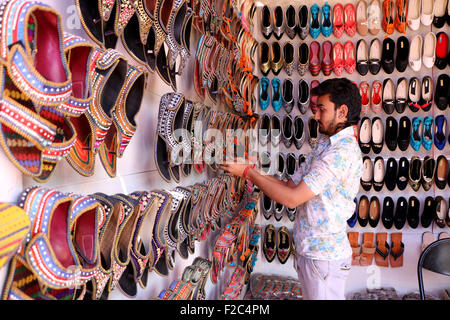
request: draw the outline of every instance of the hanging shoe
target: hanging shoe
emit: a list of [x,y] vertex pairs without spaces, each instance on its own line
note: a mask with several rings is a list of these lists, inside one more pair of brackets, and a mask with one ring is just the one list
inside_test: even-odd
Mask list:
[[283,101],[281,91],[281,83],[279,79],[277,78],[273,78],[271,82],[272,94],[271,93],[272,99],[272,106],[275,112],[278,112],[281,108],[283,104]]
[[319,42],[315,41],[313,41],[310,45],[309,50],[310,48],[309,59],[309,69],[311,73],[312,76],[318,76],[320,72],[321,67],[320,52],[320,46]]
[[398,137],[397,142],[398,146],[401,151],[405,151],[407,150],[410,143],[411,127],[411,123],[410,119],[406,116],[400,117],[399,124]]
[[331,8],[327,1],[326,1],[322,8],[322,12],[321,10],[322,15],[321,22],[322,20],[321,27],[321,31],[324,36],[324,37],[328,37],[332,34],[333,28],[333,26],[331,14]]
[[264,41],[260,43],[259,48],[259,65],[261,72],[264,76],[268,75],[271,69],[271,60],[269,44]]
[[405,189],[408,184],[409,174],[409,162],[407,158],[406,157],[402,157],[399,159],[399,163],[397,177],[397,187],[401,192]]
[[434,119],[432,116],[428,116],[424,118],[424,119],[422,127],[422,133],[421,142],[424,148],[429,151],[433,145]]
[[416,31],[420,28],[420,15],[422,3],[422,0],[410,0],[409,3],[407,13],[407,24],[411,30]]
[[394,11],[394,1],[392,0],[384,0],[382,6],[383,11],[383,15],[382,26],[384,31],[389,35],[390,35],[395,31],[393,13]]
[[317,121],[312,117],[308,120],[308,141],[312,149],[314,149],[316,148],[319,136],[319,126]]
[[345,31],[344,22],[344,8],[341,3],[338,3],[334,5],[333,10],[333,33],[337,38],[341,38]]
[[394,117],[390,116],[386,118],[386,119],[385,140],[387,148],[391,151],[395,151],[397,147],[398,133],[398,125],[397,121]]
[[375,80],[372,84],[371,94],[370,103],[372,111],[376,114],[380,113],[380,112],[382,108],[382,93],[383,87],[381,82],[377,80]]
[[440,115],[435,118],[434,143],[435,145],[439,150],[443,150],[445,146],[446,142],[447,132],[447,121],[444,115]]
[[287,113],[291,112],[294,106],[294,97],[293,90],[294,88],[291,79],[287,78],[283,81],[282,94],[283,102],[283,106]]
[[354,46],[353,42],[349,41],[347,41],[344,45],[344,69],[348,72],[346,73],[352,74],[354,71],[356,67],[355,49]]
[[333,70],[333,66],[332,51],[333,46],[331,42],[327,40],[328,41],[323,42],[322,47],[323,56],[322,59],[322,63],[321,67],[322,71],[325,76],[329,76]]
[[294,59],[294,48],[290,42],[286,42],[283,48],[284,63],[283,67],[285,71],[288,76],[292,76],[293,73],[296,68],[295,66]]
[[403,77],[398,79],[397,84],[395,98],[395,107],[396,111],[400,114],[403,113],[406,108],[407,104],[408,96],[408,84],[407,79]]
[[356,50],[356,69],[361,76],[365,76],[368,73],[369,69],[369,58],[367,45],[364,39],[360,39],[357,43]]
[[314,88],[318,86],[321,83],[317,80],[313,80],[311,83],[310,88],[310,108],[313,114],[315,114],[317,110],[317,102],[318,96],[316,95],[312,95],[311,92]]
[[344,29],[347,34],[349,37],[353,37],[356,33],[357,29],[356,16],[355,8],[353,4],[351,3],[347,3],[344,7],[344,21],[345,19],[344,25]]
[[287,9],[285,14],[286,26],[285,31],[287,35],[291,40],[295,38],[296,32],[296,24],[297,26],[296,19],[296,13],[295,9],[291,4]]
[[282,141],[284,144],[286,148],[288,148],[292,145],[293,135],[293,120],[291,116],[290,115],[286,115],[283,120],[282,125]]
[[302,79],[301,79],[298,84],[298,98],[297,105],[301,113],[304,114],[307,112],[307,108],[310,101],[310,89],[308,84],[306,80]]
[[373,35],[377,35],[381,29],[381,23],[382,17],[381,6],[379,0],[372,0],[369,5],[368,8],[368,26],[369,32]]
[[315,3],[310,9],[310,17],[309,32],[312,38],[315,39],[320,35],[321,31],[321,24],[319,20],[320,12],[320,7]]
[[435,0],[433,8],[433,13],[434,17],[432,22],[434,27],[438,28],[438,29],[443,27],[446,22],[446,16],[448,0]]
[[363,116],[367,116],[370,110],[370,92],[369,94],[370,89],[370,85],[365,81],[361,82],[359,87],[360,91],[361,99],[361,115]]
[[394,111],[395,91],[394,85],[393,81],[389,78],[383,81],[382,98],[382,107],[386,114],[392,114]]
[[282,130],[282,124],[280,118],[277,114],[273,114],[271,117],[270,137],[271,142],[274,147],[278,146],[281,140]]
[[283,67],[283,63],[284,63],[280,45],[277,41],[273,41],[271,45],[270,58],[271,56],[271,69],[274,75],[277,77]]
[[274,10],[273,19],[273,33],[276,39],[279,40],[281,39],[284,33],[285,29],[285,21],[284,19],[283,10],[281,6],[276,6]]
[[422,174],[422,163],[419,157],[415,156],[414,155],[411,159],[409,169],[409,183],[411,187],[414,191],[418,191],[420,187],[421,183]]
[[421,85],[419,79],[415,77],[413,77],[410,81],[409,85],[408,94],[408,105],[410,109],[412,112],[416,112],[421,108],[420,104],[421,96]]
[[270,131],[271,127],[271,118],[269,114],[265,113],[261,116],[259,124],[259,141],[262,146],[265,146],[269,142],[271,135]]
[[285,264],[290,256],[292,249],[292,242],[290,233],[286,227],[283,226],[279,228],[277,235],[277,257],[281,264]]
[[274,226],[272,224],[268,224],[265,229],[264,235],[264,239],[263,252],[266,259],[269,263],[273,261],[277,253],[276,235],[276,231]]
[[410,137],[410,144],[412,148],[416,151],[419,151],[421,145],[422,131],[422,121],[421,117],[414,117],[412,120],[412,131]]
[[435,91],[434,98],[435,103],[439,110],[445,111],[447,109],[449,102],[450,77],[446,74],[440,74],[437,79]]
[[344,70],[344,48],[341,42],[335,42],[335,43],[333,47],[333,60],[334,72],[337,76],[341,76]]
[[421,9],[420,20],[423,26],[429,26],[432,24],[434,17],[434,6],[435,0],[428,0],[430,1],[423,0],[421,5]]
[[439,32],[436,36],[436,40],[437,39],[435,52],[436,54],[435,66],[440,70],[444,70],[447,66],[447,61],[448,49],[449,39],[447,34],[443,32]]
[[405,34],[406,32],[406,16],[407,16],[409,0],[396,0],[396,14],[395,18],[394,23],[395,28],[401,33]]
[[308,8],[306,5],[302,5],[300,9],[299,8],[298,18],[299,16],[297,29],[299,37],[303,40],[305,40],[309,33],[309,25]]
[[431,69],[434,65],[436,61],[436,52],[437,40],[436,35],[432,32],[430,32],[425,35],[424,40],[424,47],[422,61],[424,66],[427,68]]
[[364,116],[361,120],[359,128],[359,140],[358,142],[361,150],[363,154],[367,154],[370,152],[372,139],[372,126],[370,118]]
[[368,18],[367,14],[368,14],[367,6],[367,2],[364,0],[359,0],[356,7],[356,14],[357,30],[360,36],[366,36],[368,33]]
[[298,71],[300,75],[300,76],[304,76],[309,68],[309,55],[310,51],[306,42],[302,42],[299,47],[298,53],[299,57],[298,62]]
[[261,12],[261,31],[265,39],[269,40],[272,34],[272,21],[271,12],[268,6],[265,5],[262,9]]
[[430,76],[426,76],[422,79],[421,98],[420,105],[421,109],[425,112],[428,112],[433,104],[433,95],[434,91],[433,82],[432,78]]
[[376,38],[371,41],[371,43],[369,51],[369,71],[370,71],[372,75],[377,75],[379,72],[381,68],[382,48],[379,39]]
[[395,66],[394,61],[395,41],[390,38],[385,38],[383,41],[382,56],[381,61],[381,65],[383,69],[386,73],[391,74],[394,70]]
[[397,162],[394,157],[389,157],[386,164],[385,183],[386,187],[389,191],[393,191],[395,189],[396,183],[396,179],[398,172],[398,167]]
[[409,64],[412,70],[416,72],[419,72],[421,68],[422,64],[422,58],[423,40],[421,36],[417,35],[412,38],[411,44],[408,61],[409,59]]
[[395,60],[395,65],[398,71],[403,73],[406,69],[408,65],[408,61],[410,53],[410,47],[409,40],[404,36],[400,36],[397,40],[397,52]]
[[445,189],[445,188],[447,184],[447,179],[449,167],[449,164],[447,159],[445,155],[441,155],[437,158],[436,162],[435,183],[437,187],[441,190]]
[[300,150],[305,140],[305,132],[304,123],[301,117],[297,116],[296,116],[294,120],[294,134],[293,138],[295,147],[299,150]]
[[263,76],[260,80],[259,85],[259,102],[261,110],[266,110],[268,106],[269,106],[271,102],[270,95],[269,86],[270,88],[270,80],[267,78]]
[[273,201],[267,195],[263,194],[263,198],[261,202],[262,206],[262,213],[266,220],[269,220],[273,214]]
[[435,177],[436,162],[434,158],[429,156],[425,156],[421,170],[421,174],[422,178],[421,182],[423,187],[425,191],[429,191],[431,188],[433,184]]
[[371,144],[372,150],[375,154],[379,154],[382,151],[384,142],[384,131],[383,124],[382,120],[378,117],[376,117],[372,119],[371,140]]
[[373,164],[369,156],[364,156],[363,159],[363,171],[362,175],[360,179],[360,183],[363,190],[368,191],[372,188],[373,180]]

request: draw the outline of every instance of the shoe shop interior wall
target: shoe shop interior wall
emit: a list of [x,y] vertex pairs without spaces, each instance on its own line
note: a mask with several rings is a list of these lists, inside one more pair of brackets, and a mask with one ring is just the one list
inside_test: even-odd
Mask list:
[[[431,23],[432,18],[426,16],[426,10],[433,14],[433,8],[445,20],[447,1],[434,0],[409,1],[409,19],[414,23],[403,25],[407,33],[400,33],[402,26],[394,27],[397,4],[404,1],[391,1],[391,23],[382,28],[388,1],[327,1],[261,1],[254,21],[259,29],[264,31],[263,7],[268,6],[273,30],[268,39],[257,29],[253,34],[260,44],[266,41],[270,55],[258,53],[259,65],[257,77],[268,77],[268,92],[274,96],[273,79],[278,77],[282,96],[285,79],[292,79],[294,107],[280,103],[275,100],[264,100],[257,110],[261,114],[278,115],[282,122],[288,113],[293,119],[298,116],[303,119],[306,138],[300,149],[280,143],[280,150],[286,157],[290,153],[297,155],[310,153],[308,119],[313,115],[310,105],[310,97],[305,97],[302,93],[300,82],[305,81],[310,85],[333,77],[347,77],[360,87],[363,103],[361,118],[366,124],[360,125],[360,144],[366,157],[364,179],[370,183],[362,182],[356,201],[355,215],[348,224],[347,230],[351,235],[355,247],[366,242],[365,246],[375,249],[377,237],[386,236],[387,244],[392,247],[392,234],[401,233],[401,241],[404,245],[403,265],[399,267],[377,265],[373,253],[356,255],[347,283],[346,294],[368,289],[392,287],[400,294],[418,291],[417,274],[417,263],[422,250],[423,233],[435,242],[441,233],[450,231],[445,223],[439,227],[434,218],[437,206],[425,206],[428,199],[438,199],[442,206],[441,219],[448,219],[449,191],[447,171],[439,177],[445,182],[441,190],[434,182],[434,174],[439,156],[443,155],[446,164],[450,155],[450,147],[447,129],[438,121],[449,120],[448,97],[448,39],[450,28],[446,22],[439,29]],[[401,190],[396,186],[402,157],[410,164],[413,157],[418,157],[422,167],[427,156],[436,160],[429,170],[431,185],[426,192],[422,185],[415,192],[408,182],[409,174],[407,170],[405,183]],[[295,10],[295,23],[300,26],[301,7],[307,5],[308,20],[303,25],[307,35],[300,38],[301,27],[291,39],[287,26],[280,37],[275,26],[276,7],[280,5],[284,23],[288,25],[287,13],[291,4]],[[297,277],[292,257],[283,265],[276,257],[270,264],[263,254],[253,271],[263,273],[270,269],[272,273]],[[439,294],[450,285],[448,277],[425,270],[425,290]],[[270,209],[267,218],[260,214],[263,242],[266,226],[273,225],[277,231],[284,225],[293,232],[293,224],[286,213],[277,222],[275,209],[271,215]],[[283,57],[286,44],[291,43],[294,53],[292,61],[288,51],[288,62],[278,66],[272,52],[277,52],[277,41]],[[401,130],[401,124],[411,122],[413,127],[415,117],[421,120],[422,128],[415,136],[420,137],[417,142],[410,142],[410,129]],[[327,28],[327,2],[336,28]],[[423,139],[424,121],[430,123],[429,138]],[[318,5],[318,20],[311,18],[312,7]],[[437,132],[443,133],[440,144],[435,144],[433,138]],[[438,69],[434,60],[439,50],[441,59]],[[435,103],[443,95],[443,107],[439,108]],[[444,94],[439,95],[436,89],[438,85],[442,85]],[[375,15],[377,11],[382,13],[378,23]],[[307,44],[306,50],[300,50],[303,43]],[[271,155],[272,163],[276,160],[277,155]],[[419,91],[412,91],[415,82]],[[398,146],[395,140],[405,140]],[[276,174],[277,170],[274,166],[270,169]],[[389,227],[389,209],[392,213]],[[356,21],[351,11],[356,11]],[[426,104],[433,99],[435,93],[434,103]],[[263,202],[260,209],[264,212]]]
[[[431,46],[432,36],[426,37],[429,32],[448,34],[450,29],[447,23],[441,28],[420,23],[416,31],[407,26],[405,35],[396,29],[389,35],[382,29],[375,35],[374,24],[359,24],[357,33],[349,20],[339,38],[333,33],[326,37],[327,29],[317,33],[316,29],[310,31],[308,22],[306,39],[301,39],[298,33],[293,39],[288,37],[289,31],[284,31],[278,41],[273,34],[267,41],[263,36],[261,15],[264,4],[269,6],[273,20],[275,6],[280,6],[284,15],[290,5],[294,5],[297,24],[299,20],[299,9],[306,4],[309,18],[313,5],[318,4],[321,13],[326,1],[259,1],[253,21],[253,36],[258,42],[279,43],[282,57],[286,42],[293,45],[293,65],[273,64],[272,69],[282,69],[276,76],[271,70],[266,76],[270,81],[277,77],[280,81],[279,87],[284,94],[284,79],[292,79],[293,106],[288,103],[270,103],[261,109],[261,98],[254,110],[261,116],[266,113],[271,117],[276,114],[282,122],[291,106],[290,114],[293,121],[297,115],[303,121],[303,136],[290,146],[280,142],[281,153],[288,159],[291,152],[297,161],[310,152],[308,120],[312,115],[309,92],[314,80],[322,81],[339,75],[355,81],[367,94],[362,97],[370,99],[363,111],[370,121],[366,122],[372,133],[365,132],[361,144],[370,146],[367,155],[371,161],[364,162],[367,168],[373,167],[372,172],[364,173],[375,178],[375,182],[370,178],[362,184],[372,186],[368,192],[362,186],[356,200],[356,211],[379,213],[379,221],[375,227],[371,226],[374,222],[363,227],[365,219],[348,228],[348,232],[359,232],[350,238],[362,246],[363,233],[373,233],[373,240],[378,234],[387,233],[386,241],[391,245],[391,233],[401,233],[404,246],[402,267],[377,267],[374,257],[369,266],[353,266],[346,286],[349,293],[367,288],[394,287],[399,294],[417,290],[417,263],[421,250],[423,232],[430,232],[435,241],[443,230],[449,232],[448,227],[442,228],[433,220],[426,228],[420,221],[415,229],[400,216],[406,212],[399,210],[397,225],[405,224],[398,229],[394,226],[389,229],[385,228],[381,219],[384,200],[390,196],[392,200],[394,213],[399,198],[404,196],[407,205],[411,197],[415,196],[420,204],[418,212],[421,217],[424,211],[437,210],[425,206],[427,197],[436,198],[441,195],[448,208],[450,200],[450,188],[448,184],[441,190],[434,183],[427,192],[422,186],[415,192],[409,184],[401,191],[395,185],[393,190],[388,190],[385,172],[391,172],[388,166],[388,159],[393,158],[400,167],[400,158],[406,157],[409,164],[414,156],[420,158],[422,164],[426,156],[436,159],[443,154],[448,160],[450,153],[450,141],[441,149],[437,148],[432,139],[431,146],[424,140],[423,146],[414,140],[403,152],[398,147],[391,151],[385,143],[389,140],[384,133],[389,115],[393,117],[401,127],[400,118],[406,116],[414,127],[413,117],[421,117],[423,125],[427,116],[431,116],[433,121],[441,114],[448,121],[448,106],[440,110],[434,102],[429,110],[412,111],[416,105],[426,106],[426,97],[433,94],[439,83],[448,94],[449,79],[438,77],[450,71],[446,61],[444,69],[435,67],[418,66],[424,53],[434,58],[439,37]],[[86,177],[78,174],[67,161],[59,161],[49,181],[44,183],[38,183],[32,178],[20,172],[4,152],[0,152],[1,178],[8,182],[0,185],[0,201],[15,203],[24,189],[37,185],[56,189],[62,192],[73,192],[84,195],[100,192],[110,195],[119,193],[128,194],[137,190],[165,189],[170,190],[180,185],[187,186],[215,176],[210,170],[198,175],[196,171],[181,180],[180,184],[163,180],[155,162],[156,138],[159,106],[162,97],[173,90],[156,72],[148,74],[147,85],[136,121],[136,131],[122,157],[117,159],[116,176],[111,179],[97,156],[93,175]],[[267,225],[272,224],[276,234],[282,239],[292,237],[294,214],[285,211],[273,212],[268,219],[262,214],[263,204],[260,200],[256,221],[261,227],[261,242],[253,272],[258,273],[297,277],[293,264],[293,256],[289,249],[278,247],[278,253],[281,258],[268,262],[263,252],[264,231]],[[215,241],[219,232],[215,231],[205,242],[196,242],[195,253],[184,260],[177,255],[174,268],[166,278],[153,272],[149,273],[146,290],[139,287],[135,299],[154,299],[175,280],[180,279],[183,270],[193,262],[195,257],[211,257]],[[230,111],[224,105],[214,105],[211,99],[202,100],[196,93],[193,79],[195,54],[200,35],[192,29],[190,41],[191,54],[182,75],[177,77],[177,91],[194,102],[203,102],[217,110]],[[82,37],[95,45],[82,26],[74,0],[42,0],[60,13],[63,31]],[[218,299],[224,291],[233,270],[226,267],[221,280],[215,285],[208,279],[205,289],[206,299]],[[438,291],[449,287],[449,280],[444,276],[424,271],[426,292]],[[388,100],[397,98],[413,102],[412,107],[407,106],[400,114],[396,108],[390,115],[384,110],[391,108]],[[323,50],[333,50],[338,41],[343,44],[335,48],[342,53],[341,63],[334,61],[337,66],[333,71],[331,51],[328,58],[322,59]],[[308,57],[299,64],[299,47],[303,42],[306,55],[320,48],[320,55],[317,61]],[[258,47],[254,55],[255,66],[252,72],[260,79],[264,76],[260,67],[260,52]],[[398,42],[401,35],[407,38],[410,51],[397,58],[398,46],[407,46]],[[119,40],[115,49],[130,61],[134,60]],[[0,269],[0,292],[2,292],[8,269],[8,263]],[[352,4],[356,8],[359,1],[330,1],[328,3],[332,11],[336,4]],[[117,290],[113,290],[107,299],[131,299]],[[388,48],[384,53],[384,38],[391,38],[395,46],[395,52]],[[371,59],[370,71],[363,76],[364,68],[368,68],[369,63],[356,63],[360,57],[367,60]],[[411,85],[424,95],[407,92]],[[399,66],[388,63],[390,53]],[[279,154],[271,154],[271,163],[275,164]],[[379,169],[380,161],[376,162],[378,156],[382,157],[384,169]],[[374,151],[380,143],[382,137],[382,149],[378,154]],[[386,183],[380,191],[375,191],[381,184],[381,180]],[[360,39],[365,40],[366,54],[362,43],[358,45]],[[367,196],[368,200],[360,202],[361,196]],[[379,4],[382,15],[384,11],[381,0]],[[391,16],[395,17],[395,0]],[[416,57],[413,63],[409,63],[409,57]],[[353,260],[360,261],[369,259],[359,257]],[[413,150],[412,144],[419,147],[418,151]],[[369,201],[376,196],[379,202]],[[277,170],[272,166],[272,173],[277,174]],[[374,241],[366,247],[376,246]],[[443,1],[435,0],[435,9],[438,3]],[[385,85],[385,79],[393,80]],[[369,205],[369,211],[362,210]],[[361,35],[367,27],[366,35]],[[401,72],[402,65],[407,68]],[[259,90],[255,95],[260,98]],[[382,121],[375,121],[377,116]],[[300,100],[299,92],[303,93]]]
[[[160,101],[163,95],[174,91],[172,87],[163,82],[156,72],[149,73],[140,111],[136,117],[136,132],[126,149],[125,154],[117,161],[116,178],[110,178],[97,157],[93,176],[86,177],[79,174],[65,161],[60,161],[49,181],[45,183],[38,183],[32,178],[21,173],[11,162],[4,153],[0,152],[1,179],[5,182],[0,185],[0,201],[16,203],[22,191],[26,188],[38,185],[56,189],[61,192],[73,192],[78,194],[87,195],[99,192],[109,195],[120,193],[127,194],[139,190],[165,189],[170,190],[180,185],[187,186],[203,181],[216,175],[206,171],[201,174],[193,171],[190,176],[183,178],[180,184],[173,181],[169,183],[162,179],[155,164],[155,137]],[[168,288],[174,280],[180,279],[184,269],[192,263],[195,257],[210,257],[214,243],[214,232],[207,242],[196,243],[195,254],[191,254],[186,261],[176,256],[176,264],[167,277],[163,277],[153,272],[149,273],[148,280],[148,285],[145,290],[138,286],[138,293],[134,299],[152,299],[158,296],[162,290]],[[42,0],[61,14],[63,31],[81,37],[95,45],[94,41],[88,36],[80,21],[75,0]],[[186,98],[196,102],[203,102],[195,93],[193,80],[195,55],[200,34],[192,29],[190,42],[191,54],[182,75],[177,77],[177,92],[183,93]],[[218,299],[223,292],[227,281],[220,281],[215,285],[208,281],[205,288],[206,299]],[[119,38],[116,49],[127,58],[130,63],[136,65],[135,60],[128,54]],[[0,269],[0,286],[2,292],[5,280],[7,276],[8,264]],[[118,290],[113,290],[107,299],[130,299]],[[218,111],[226,111],[225,107],[221,105],[212,106],[212,101],[203,101]],[[231,275],[226,269],[223,279],[229,279]]]

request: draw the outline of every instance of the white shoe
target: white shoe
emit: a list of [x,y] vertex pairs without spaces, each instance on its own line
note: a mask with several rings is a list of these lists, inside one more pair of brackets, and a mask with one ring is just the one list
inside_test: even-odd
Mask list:
[[[410,29],[415,31],[419,29],[420,27],[420,18],[421,0],[410,0],[409,3],[407,17],[407,23]],[[428,0],[423,0],[426,1]]]
[[423,0],[421,6],[421,14],[420,18],[421,22],[424,26],[430,26],[433,20],[434,16],[434,0]]
[[430,69],[430,68],[434,67],[436,55],[435,57],[436,47],[436,37],[434,33],[430,32],[425,35],[423,49],[424,47],[423,54],[423,63],[425,67]]
[[412,69],[413,70],[417,72],[421,69],[422,61],[422,51],[423,41],[421,36],[419,35],[415,35],[417,36],[414,36],[411,42],[410,50],[409,55],[409,64]]

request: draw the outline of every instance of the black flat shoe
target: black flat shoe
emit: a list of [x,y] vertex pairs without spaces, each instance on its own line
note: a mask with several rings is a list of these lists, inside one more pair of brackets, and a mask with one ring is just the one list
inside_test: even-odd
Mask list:
[[370,157],[364,155],[363,160],[363,173],[361,178],[360,179],[360,183],[362,187],[365,191],[369,191],[372,187],[373,181],[373,164]]
[[295,9],[291,4],[286,11],[285,17],[286,19],[286,26],[285,31],[287,35],[290,39],[294,39],[296,34],[296,13]]
[[382,216],[381,218],[383,226],[387,229],[388,229],[392,228],[394,221],[394,202],[392,198],[388,196],[384,198],[383,205]]
[[376,38],[371,41],[371,43],[369,51],[369,69],[372,75],[377,75],[381,69],[381,68],[382,47],[379,39]]
[[362,153],[367,154],[370,152],[371,147],[372,133],[371,135],[372,130],[372,126],[370,118],[364,116],[361,120],[359,128],[358,142]]
[[414,229],[418,227],[419,223],[419,218],[420,202],[417,197],[413,196],[409,197],[408,206],[407,220],[410,227]]
[[273,19],[273,33],[276,39],[279,40],[281,39],[284,33],[285,29],[285,22],[284,17],[283,10],[281,6],[277,6],[274,10]]
[[408,105],[410,109],[412,112],[416,112],[420,110],[421,90],[421,85],[420,80],[416,77],[412,77],[410,80],[409,84],[408,93]]
[[449,102],[449,91],[450,77],[446,74],[442,74],[438,76],[435,88],[435,92],[434,99],[435,103],[439,110],[444,111],[447,109]]
[[371,139],[371,143],[372,149],[375,154],[379,154],[382,151],[384,142],[384,131],[383,124],[382,120],[378,117],[376,117],[372,119]]
[[293,84],[291,80],[292,79],[286,78],[283,82],[282,90],[283,106],[287,113],[291,112],[294,106],[294,101]]
[[374,190],[378,192],[381,191],[384,185],[385,171],[384,159],[380,156],[377,156],[374,161],[373,186]]
[[400,118],[400,119],[398,127],[398,132],[397,143],[398,147],[401,151],[405,151],[407,150],[410,143],[411,126],[411,122],[409,118],[406,116],[404,116]]
[[421,219],[420,219],[422,227],[427,228],[430,226],[434,219],[435,213],[435,201],[433,197],[432,196],[428,196],[425,200],[424,207],[422,212]]
[[441,155],[437,158],[436,162],[435,183],[436,186],[441,190],[445,189],[445,188],[447,184],[447,178],[449,170],[449,164],[447,159],[445,155]]
[[397,177],[397,173],[398,167],[395,158],[392,157],[387,160],[385,178],[385,183],[386,187],[389,191],[393,191],[395,189],[396,185]]
[[399,197],[397,201],[394,217],[394,224],[395,228],[399,230],[402,229],[405,224],[407,219],[408,205],[407,199],[403,197]]
[[397,84],[395,98],[395,107],[396,111],[400,114],[403,113],[406,108],[407,104],[408,94],[408,82],[406,78],[403,77],[398,79]]
[[365,76],[369,71],[369,61],[368,50],[367,45],[364,39],[360,39],[357,43],[356,50],[356,69],[361,76]]
[[390,116],[386,118],[385,141],[387,148],[391,151],[395,151],[397,147],[398,133],[398,124],[395,118],[391,116]]
[[283,120],[282,125],[282,140],[286,148],[288,148],[292,145],[293,139],[293,120],[291,116],[290,115],[286,115]]
[[383,69],[386,73],[391,74],[394,70],[395,66],[394,61],[395,41],[390,38],[385,38],[383,41],[381,65]]
[[409,52],[410,46],[408,38],[404,36],[400,36],[397,40],[397,53],[395,61],[396,69],[400,72],[404,72],[406,69],[408,65],[409,59]]
[[365,227],[367,225],[369,217],[369,200],[367,196],[363,195],[362,195],[359,200],[358,211],[358,221],[361,227]]
[[309,33],[309,13],[308,8],[306,5],[302,5],[299,10],[298,15],[299,18],[298,21],[297,31],[299,36],[302,40],[305,40]]
[[408,184],[409,176],[409,162],[407,158],[402,156],[399,160],[398,166],[397,177],[397,188],[401,191],[405,189]]

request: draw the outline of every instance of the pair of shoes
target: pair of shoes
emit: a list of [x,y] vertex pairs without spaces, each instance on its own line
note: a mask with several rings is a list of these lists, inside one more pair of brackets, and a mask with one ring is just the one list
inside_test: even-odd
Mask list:
[[322,33],[326,37],[330,36],[333,30],[333,25],[331,9],[330,5],[326,1],[321,10],[319,6],[315,3],[310,9],[310,17],[309,32],[312,38],[315,39]]
[[426,116],[422,124],[422,117],[414,117],[412,120],[412,128],[410,138],[410,145],[415,151],[419,151],[421,144],[426,150],[430,150],[433,144],[433,134],[434,120],[432,116]]
[[433,15],[432,22],[433,26],[439,29],[443,27],[446,21],[448,22],[448,18],[447,16],[449,13],[450,8],[449,8],[447,0],[434,0],[434,3],[432,17]]
[[274,225],[270,224],[266,226],[264,234],[264,239],[263,252],[265,257],[268,262],[272,262],[275,258],[276,255],[280,263],[285,264],[290,256],[293,249],[292,244],[292,237],[288,229],[283,226],[276,231]]
[[378,192],[382,190],[384,184],[385,176],[385,167],[383,158],[379,156],[375,158],[374,162],[373,164],[369,156],[363,156],[363,173],[361,178],[360,183],[362,187],[365,191],[369,191],[373,185],[374,190]]
[[382,7],[383,12],[382,27],[385,32],[389,35],[390,35],[395,31],[393,14],[394,12],[394,1],[392,0],[383,0]]
[[382,120],[378,117],[373,118],[372,121],[367,117],[363,117],[360,123],[359,130],[359,145],[361,150],[364,154],[368,154],[371,148],[375,154],[379,154],[383,147],[384,137],[383,133],[384,131],[383,124]]
[[266,4],[261,11],[261,31],[265,39],[269,40],[272,34],[274,35],[277,40],[280,40],[284,32],[286,27],[284,19],[284,15],[281,6],[276,6],[272,13],[270,9]]
[[[384,183],[386,187],[389,191],[393,191],[398,183],[404,183],[401,180],[407,181],[409,171],[409,163],[405,157],[406,162],[402,160],[398,166],[396,159],[392,157],[387,159],[385,175]],[[406,188],[406,183],[405,186]]]
[[359,243],[359,232],[349,232],[348,237],[350,244],[352,248],[352,265],[361,266],[368,266],[372,264],[374,255],[376,250],[375,244],[374,246],[373,241],[374,234],[370,232],[363,233],[363,241],[361,245]]
[[386,124],[385,137],[386,145],[390,151],[395,151],[398,146],[401,151],[406,151],[409,145],[410,141],[411,126],[411,122],[407,116],[403,116],[398,123],[394,117],[390,116],[386,118]]
[[333,33],[337,38],[341,38],[345,31],[351,38],[355,35],[357,27],[356,26],[356,20],[355,9],[352,3],[347,3],[344,8],[341,3],[337,3],[333,9]]
[[333,52],[332,63],[334,72],[337,76],[341,76],[344,70],[345,69],[349,74],[353,73],[356,67],[356,62],[354,45],[351,41],[347,41],[344,45],[340,42],[336,42],[333,46]]
[[259,123],[259,137],[261,145],[265,146],[270,141],[275,148],[279,144],[281,137],[281,120],[277,114],[270,115],[266,113],[261,116]]
[[382,209],[387,211],[385,213],[383,210],[383,218],[386,220],[382,222],[386,228],[390,229],[393,224],[398,231],[403,228],[407,221],[410,227],[414,229],[418,227],[419,223],[419,218],[420,202],[417,197],[411,196],[408,201],[405,197],[401,196],[397,200],[396,208],[395,209],[395,214],[393,208],[390,204],[394,202],[390,197],[386,202],[388,203],[385,208]]
[[[423,26],[429,26],[432,24],[434,17],[434,4],[435,0],[410,0],[407,12],[407,24],[411,30],[416,31],[420,28],[421,22]],[[443,8],[443,0],[439,7],[438,5],[437,11],[445,11],[445,5]]]
[[259,102],[261,110],[266,110],[271,103],[275,112],[279,111],[283,105],[283,97],[281,91],[281,82],[278,78],[274,77],[271,81],[265,77],[261,77],[259,84]]
[[[382,103],[382,90],[383,90],[381,82],[377,80],[373,81],[371,91],[369,85],[366,81],[361,82],[359,88],[360,88],[361,102],[362,103],[361,110],[361,115],[366,116],[369,112],[369,106],[373,112],[377,114],[381,111]],[[369,89],[370,91],[370,96],[369,95]]]
[[362,36],[366,36],[369,32],[373,35],[377,35],[381,28],[381,21],[382,17],[381,12],[381,8],[379,0],[371,0],[369,6],[365,0],[361,0],[357,2],[356,11],[356,17],[357,29],[358,33]]
[[[280,152],[276,163],[276,171],[275,176],[280,180],[285,181],[289,181],[298,169],[299,165],[299,161],[294,153],[290,152],[286,155]],[[287,213],[289,218],[293,221],[294,216],[289,214],[295,213],[295,208],[291,210],[291,209],[286,208]]]
[[357,43],[356,52],[356,69],[361,76],[364,76],[370,71],[372,75],[378,74],[381,68],[381,61],[382,53],[380,41],[376,38],[371,41],[370,48],[368,50],[367,44],[364,39],[360,39]]
[[284,58],[281,51],[281,47],[279,43],[275,41],[270,45],[265,41],[260,44],[259,54],[260,60],[260,69],[263,75],[267,76],[270,71],[272,71],[274,75],[278,75],[283,67],[284,63]]
[[289,115],[286,115],[283,120],[282,125],[282,135],[281,140],[288,149],[293,143],[297,149],[300,150],[305,140],[305,132],[304,123],[301,117],[296,115],[294,119]]
[[433,103],[434,84],[432,78],[429,76],[425,76],[422,80],[422,84],[418,78],[414,77],[410,79],[408,91],[408,106],[412,112],[416,112],[421,109],[426,112],[430,110]]
[[412,189],[417,192],[422,184],[425,191],[429,191],[433,183],[435,172],[436,162],[433,158],[429,156],[425,156],[423,163],[419,157],[413,156],[410,161],[409,172],[409,183]]
[[375,263],[377,266],[384,267],[389,267],[394,268],[403,266],[403,262],[404,244],[402,241],[402,233],[391,233],[391,245],[389,246],[387,242],[387,233],[376,233],[376,242]]

